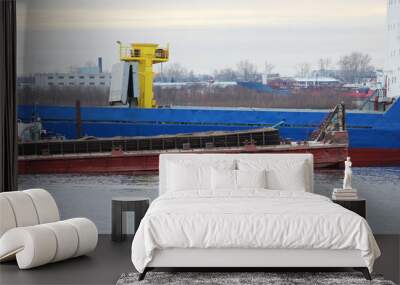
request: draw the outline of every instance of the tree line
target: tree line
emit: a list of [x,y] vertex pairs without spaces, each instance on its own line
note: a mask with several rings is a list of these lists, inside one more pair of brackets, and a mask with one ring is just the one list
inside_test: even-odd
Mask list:
[[[357,108],[357,103],[355,98],[346,96],[340,90],[332,89],[325,90],[317,96],[313,96],[304,89],[295,90],[293,94],[283,95],[258,92],[238,86],[218,87],[206,87],[199,85],[192,85],[179,88],[168,88],[154,87],[154,93],[158,106],[172,105],[179,106],[202,106],[225,107],[248,107],[271,108],[277,107],[282,108],[310,108],[321,109],[331,108],[335,105],[342,102],[346,103],[346,108],[351,109]],[[26,87],[17,89],[17,100],[19,105],[28,105],[69,106],[75,106],[76,102],[79,100],[82,107],[89,106],[109,106],[109,88],[99,88],[87,86],[81,87],[75,86],[71,87],[67,86],[62,88],[57,87],[43,88],[34,88]]]
[[[295,77],[326,76],[333,77],[345,83],[362,83],[365,79],[374,77],[375,68],[372,64],[372,59],[369,54],[360,52],[353,52],[343,56],[335,63],[329,58],[320,58],[314,66],[310,62],[305,62],[295,65]],[[214,80],[217,81],[242,81],[261,82],[263,74],[272,74],[276,68],[272,63],[266,61],[261,72],[257,65],[247,60],[242,60],[234,67],[230,67],[214,70],[213,74],[196,74],[194,71],[187,68],[178,63],[167,64],[155,77],[155,82],[185,82],[208,81]]]
[[258,92],[254,90],[243,88],[239,86],[217,87],[213,87],[205,88],[201,86],[192,85],[194,86],[186,86],[178,89],[172,88],[164,88],[156,87],[154,91],[156,101],[159,106],[199,106],[222,107],[279,108],[300,108],[323,109],[330,109],[339,103],[345,103],[347,109],[358,109],[358,104],[355,98],[347,96],[339,90],[331,89],[326,89],[317,96],[313,96],[305,89],[296,90],[296,93],[284,95]]

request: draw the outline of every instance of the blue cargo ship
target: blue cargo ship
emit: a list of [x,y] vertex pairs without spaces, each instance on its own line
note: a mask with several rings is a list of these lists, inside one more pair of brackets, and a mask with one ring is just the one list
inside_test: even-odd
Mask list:
[[[307,140],[313,131],[317,128],[327,115],[329,110],[233,108],[179,107],[146,109],[118,107],[81,107],[80,112],[80,126],[81,134],[100,138],[122,136],[152,136],[164,134],[190,133],[208,131],[224,131],[245,130],[263,127],[269,127],[279,124],[280,133],[283,138],[295,140]],[[346,111],[346,122],[349,135],[349,151],[355,164],[359,166],[386,165],[400,165],[400,100],[396,100],[386,112]],[[75,107],[55,106],[35,106],[21,105],[18,109],[18,118],[24,121],[30,121],[33,115],[40,117],[44,128],[55,133],[62,134],[68,139],[75,139],[77,135],[77,112]]]

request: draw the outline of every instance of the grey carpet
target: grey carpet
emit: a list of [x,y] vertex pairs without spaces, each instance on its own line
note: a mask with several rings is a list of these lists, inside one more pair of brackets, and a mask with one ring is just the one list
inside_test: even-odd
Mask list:
[[392,281],[384,280],[382,276],[373,275],[373,281],[366,280],[360,272],[322,272],[318,273],[302,272],[275,273],[271,272],[219,272],[167,272],[148,272],[144,280],[138,282],[138,273],[134,273],[122,274],[116,285],[137,285],[155,284],[159,285],[168,284],[174,285],[195,284],[232,285],[232,284],[243,285],[249,284],[284,285],[313,284],[322,285],[356,285],[360,284],[377,285],[396,285]]

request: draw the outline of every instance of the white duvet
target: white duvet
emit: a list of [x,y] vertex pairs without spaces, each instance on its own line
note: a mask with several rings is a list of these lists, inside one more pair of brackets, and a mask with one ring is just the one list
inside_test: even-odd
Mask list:
[[362,217],[334,203],[327,198],[319,195],[304,192],[267,190],[251,190],[218,196],[199,196],[197,192],[168,193],[161,196],[154,201],[143,219],[134,238],[132,246],[132,262],[140,273],[152,259],[154,249],[177,248],[231,248],[316,249],[359,249],[367,266],[371,272],[374,261],[380,255],[380,251],[372,234],[370,227]]

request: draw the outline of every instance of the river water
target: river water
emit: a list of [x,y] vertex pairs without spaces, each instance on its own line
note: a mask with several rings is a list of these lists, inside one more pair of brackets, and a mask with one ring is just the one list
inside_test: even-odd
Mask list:
[[[111,233],[111,198],[117,196],[146,196],[153,200],[158,194],[158,175],[82,175],[59,174],[55,175],[19,175],[19,189],[38,188],[44,188],[52,193],[60,209],[62,219],[83,216],[95,221],[100,233]],[[400,234],[400,167],[385,167],[383,168],[353,168],[353,188],[357,188],[360,196],[367,199],[367,219],[375,234]],[[315,181],[314,192],[330,197],[333,188],[341,186],[343,174],[343,170],[321,170],[315,172]]]

